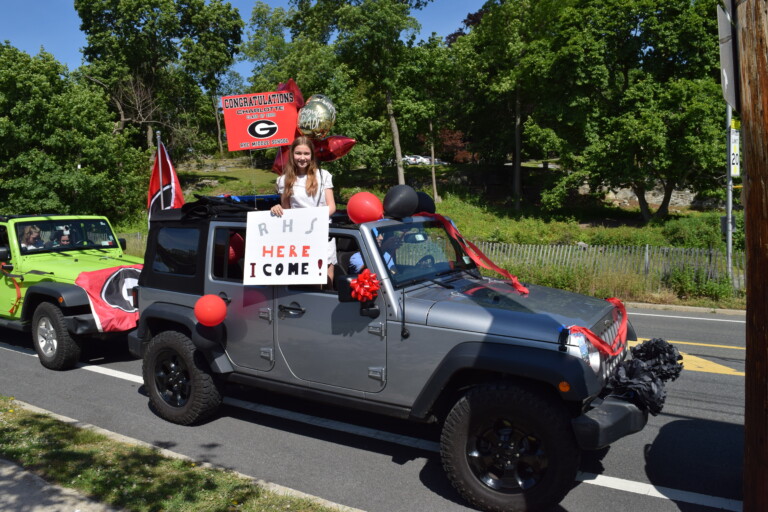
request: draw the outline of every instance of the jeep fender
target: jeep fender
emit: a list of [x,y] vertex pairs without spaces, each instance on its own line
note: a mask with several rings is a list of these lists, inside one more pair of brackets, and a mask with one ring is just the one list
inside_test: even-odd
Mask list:
[[[431,376],[412,407],[411,416],[418,418],[426,418],[455,374],[463,370],[498,373],[544,383],[557,392],[564,400],[579,401],[599,393],[601,388],[598,379],[582,360],[557,350],[551,350],[498,343],[480,342],[466,342],[456,346],[446,355]],[[568,382],[570,390],[566,392],[559,391],[559,384],[562,380]]]
[[34,285],[28,288],[24,296],[24,302],[22,308],[22,318],[31,318],[34,310],[40,302],[42,297],[56,304],[62,308],[71,308],[85,306],[90,310],[90,303],[86,292],[79,286],[73,284],[56,282],[42,282]]
[[205,357],[211,367],[212,371],[216,373],[229,373],[235,371],[223,349],[226,337],[223,325],[208,327],[199,323],[195,317],[193,308],[176,304],[157,302],[152,304],[140,313],[138,336],[142,339],[148,340],[151,336],[163,330],[172,329],[174,324],[182,326],[195,346]]

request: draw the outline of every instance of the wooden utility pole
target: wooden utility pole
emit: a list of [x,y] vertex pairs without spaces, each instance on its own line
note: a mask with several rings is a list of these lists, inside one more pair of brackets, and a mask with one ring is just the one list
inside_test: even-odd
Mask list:
[[768,207],[768,93],[768,0],[735,0],[740,76],[740,104],[745,170],[744,176],[746,245],[747,260],[746,275],[747,305],[746,342],[745,413],[744,512],[763,512],[768,510]]

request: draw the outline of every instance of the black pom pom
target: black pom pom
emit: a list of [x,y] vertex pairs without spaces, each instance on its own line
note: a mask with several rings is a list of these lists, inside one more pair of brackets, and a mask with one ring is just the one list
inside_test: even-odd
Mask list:
[[634,359],[638,359],[646,363],[650,370],[664,382],[669,380],[673,381],[678,378],[684,366],[677,361],[682,361],[683,357],[675,347],[666,341],[660,338],[654,338],[632,348],[631,351]]

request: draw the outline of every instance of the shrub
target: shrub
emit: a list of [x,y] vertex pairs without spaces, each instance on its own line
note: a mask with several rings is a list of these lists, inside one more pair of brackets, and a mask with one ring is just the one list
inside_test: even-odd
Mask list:
[[720,225],[720,214],[703,214],[701,215],[689,216],[671,220],[664,225],[662,229],[663,234],[671,246],[678,247],[703,248],[713,247],[718,248],[723,247],[723,240]]
[[666,275],[662,279],[663,283],[672,290],[680,298],[703,297],[710,298],[714,300],[721,300],[733,296],[733,288],[726,274],[714,279],[709,278],[705,270],[687,267],[673,269]]

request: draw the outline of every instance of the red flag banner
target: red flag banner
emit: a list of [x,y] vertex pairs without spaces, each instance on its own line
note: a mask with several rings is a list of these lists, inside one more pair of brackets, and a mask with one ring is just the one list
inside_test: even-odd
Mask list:
[[132,288],[137,285],[140,272],[144,265],[132,265],[115,267],[89,272],[81,272],[74,283],[86,291],[99,332],[118,332],[131,330],[136,326],[138,318],[138,309],[134,307],[131,294]]
[[[184,203],[183,193],[179,181],[178,177],[172,164],[164,144],[160,143],[155,159],[149,186],[147,205],[149,216],[151,218],[152,213],[161,209],[180,208]],[[161,199],[161,185],[162,187],[162,202]]]

